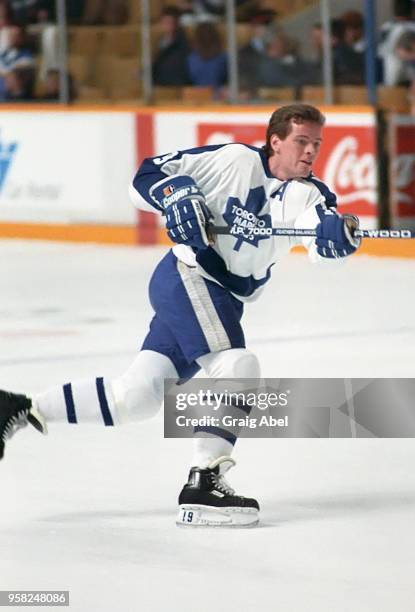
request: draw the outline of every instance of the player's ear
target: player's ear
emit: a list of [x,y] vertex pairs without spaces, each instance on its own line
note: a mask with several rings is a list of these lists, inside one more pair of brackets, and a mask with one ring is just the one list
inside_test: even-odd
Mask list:
[[280,151],[280,147],[281,141],[277,134],[272,134],[270,138],[270,144],[272,149],[274,153],[279,153]]

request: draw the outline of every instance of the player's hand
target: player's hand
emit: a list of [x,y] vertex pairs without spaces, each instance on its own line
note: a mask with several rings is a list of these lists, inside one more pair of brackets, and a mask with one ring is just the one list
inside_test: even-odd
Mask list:
[[207,233],[208,223],[212,215],[207,207],[204,195],[190,176],[178,176],[172,178],[155,189],[153,195],[164,209],[166,220],[166,227],[168,235],[173,242],[203,249],[211,245],[211,240]]
[[358,229],[359,225],[359,220],[356,216],[347,214],[342,216],[335,214],[329,213],[324,216],[322,221],[317,225],[316,230],[317,237],[316,238],[317,251],[320,256],[327,258],[339,258],[347,256],[355,252],[359,247],[361,243],[361,238],[354,237],[354,230]]
[[185,197],[180,200],[166,209],[166,226],[168,235],[173,242],[203,249],[209,246],[210,242],[207,232],[207,225],[209,220],[212,216],[205,202],[204,198],[201,193],[197,196]]

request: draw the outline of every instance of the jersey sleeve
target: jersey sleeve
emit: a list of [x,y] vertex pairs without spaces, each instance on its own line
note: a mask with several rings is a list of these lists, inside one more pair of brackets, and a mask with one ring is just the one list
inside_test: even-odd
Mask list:
[[[130,197],[134,205],[138,208],[142,210],[154,212],[158,211],[161,212],[162,208],[150,197],[150,189],[159,182],[165,180],[169,175],[161,169],[164,164],[163,160],[168,156],[163,157],[147,158],[143,161],[136,174],[129,188]],[[175,155],[173,153],[169,155]]]
[[159,157],[147,158],[143,161],[134,178],[129,190],[131,199],[135,206],[142,210],[154,212],[157,211],[162,212],[163,208],[158,203],[152,196],[155,187],[159,186],[165,181],[174,176],[191,176],[198,185],[205,168],[204,159],[208,154],[226,145],[211,145],[209,146],[199,147],[187,150],[172,152]]

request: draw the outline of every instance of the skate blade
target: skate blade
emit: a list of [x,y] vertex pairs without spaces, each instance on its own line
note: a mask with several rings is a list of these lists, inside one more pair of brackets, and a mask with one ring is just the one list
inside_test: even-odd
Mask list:
[[238,508],[232,507],[214,508],[208,506],[189,504],[182,504],[179,508],[178,514],[176,520],[177,525],[183,527],[235,527],[240,528],[253,527],[257,525],[259,521],[258,509],[252,508]]
[[30,410],[27,418],[29,423],[42,434],[47,435],[48,431],[46,421],[43,416],[36,408],[32,406]]

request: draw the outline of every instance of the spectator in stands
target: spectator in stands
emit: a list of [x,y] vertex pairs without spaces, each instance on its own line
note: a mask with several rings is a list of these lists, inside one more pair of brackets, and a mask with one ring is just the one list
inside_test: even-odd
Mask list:
[[155,85],[162,86],[181,86],[190,84],[187,59],[190,49],[184,30],[179,25],[180,12],[175,6],[167,6],[163,11],[159,21],[159,25],[161,32],[161,37],[158,42],[158,49],[153,66],[153,81]]
[[[355,68],[355,73],[361,71],[362,79],[358,81],[358,84],[364,83],[365,67],[365,58],[366,44],[363,15],[357,11],[348,11],[341,16],[341,19],[345,25],[344,38],[344,42],[354,51],[351,57],[351,61]],[[375,69],[377,82],[382,82],[382,63],[379,58],[376,58],[376,64]]]
[[12,15],[13,23],[24,26],[37,22],[44,17],[45,13],[48,15],[48,19],[54,15],[54,0],[8,0]]
[[404,32],[398,40],[396,46],[395,53],[404,64],[404,67],[406,71],[404,75],[404,80],[412,80],[414,76],[415,62],[415,31],[409,31]]
[[283,31],[276,32],[266,47],[265,53],[261,59],[257,67],[258,77],[260,85],[264,87],[296,87],[302,84],[304,79],[305,63],[298,57],[295,40],[290,39]]
[[24,70],[34,75],[35,64],[33,55],[26,43],[26,36],[24,28],[15,25],[10,32],[9,46],[4,52],[0,54],[0,91],[4,91],[5,87],[5,78],[8,73],[15,70]]
[[209,22],[204,22],[197,25],[194,33],[193,50],[188,57],[188,66],[191,83],[197,86],[212,86],[218,94],[221,87],[225,85],[227,81],[227,56],[224,51],[220,35],[215,25]]
[[126,23],[128,19],[128,6],[126,0],[85,0],[85,5],[83,19],[83,23],[87,25],[98,25],[102,24],[109,25],[121,25]]
[[34,57],[27,41],[26,30],[21,26],[14,25],[9,27],[9,35],[8,46],[0,54],[0,100],[7,101],[31,100],[33,96],[34,83],[35,79],[35,66]]
[[34,74],[32,70],[24,69],[15,69],[5,73],[3,81],[3,88],[0,97],[0,101],[12,103],[19,102],[27,102],[33,100],[33,94]]
[[414,10],[414,2],[411,0],[394,0],[394,17],[392,21],[387,22],[381,27],[380,36],[380,42],[378,50],[379,55],[383,62],[383,83],[388,86],[393,86],[398,84],[401,77],[401,72],[403,68],[403,62],[395,52],[397,42],[401,35],[407,31],[415,31]]
[[347,42],[346,37],[346,23],[341,19],[332,19],[332,38],[334,82],[337,84],[359,85],[365,83],[365,65],[364,54],[355,50],[352,45]]
[[313,50],[309,60],[315,61],[317,63],[321,63],[323,54],[323,31],[322,24],[319,22],[313,24],[310,34],[311,43]]
[[266,47],[272,38],[273,32],[273,21],[276,15],[275,11],[262,10],[254,12],[251,16],[249,24],[251,32],[248,43],[240,48],[238,52],[238,58],[239,80],[240,89],[248,93],[253,96],[256,88],[260,85],[258,78],[258,66],[265,54]]
[[[354,49],[353,45],[348,43],[346,39],[346,23],[341,19],[331,19],[331,43],[333,62],[333,72],[335,84],[342,85],[344,84],[355,85],[363,84],[365,80],[365,67],[364,53]],[[307,69],[305,77],[305,81],[309,84],[321,84],[322,80],[324,47],[323,46],[323,31],[321,23],[315,23],[311,32],[311,39],[315,50],[314,59],[307,63]],[[349,33],[349,41],[351,37]]]
[[10,41],[10,34],[12,26],[11,10],[9,4],[4,0],[0,4],[0,53],[3,53],[9,47]]
[[362,14],[358,11],[348,11],[341,15],[341,20],[344,24],[345,27],[344,32],[344,42],[351,47],[355,51],[359,53],[364,53],[366,47],[366,43],[364,33],[364,19]]
[[396,44],[395,53],[402,63],[402,69],[400,75],[400,83],[409,87],[409,97],[411,105],[411,113],[415,115],[415,31],[409,30],[401,35]]

